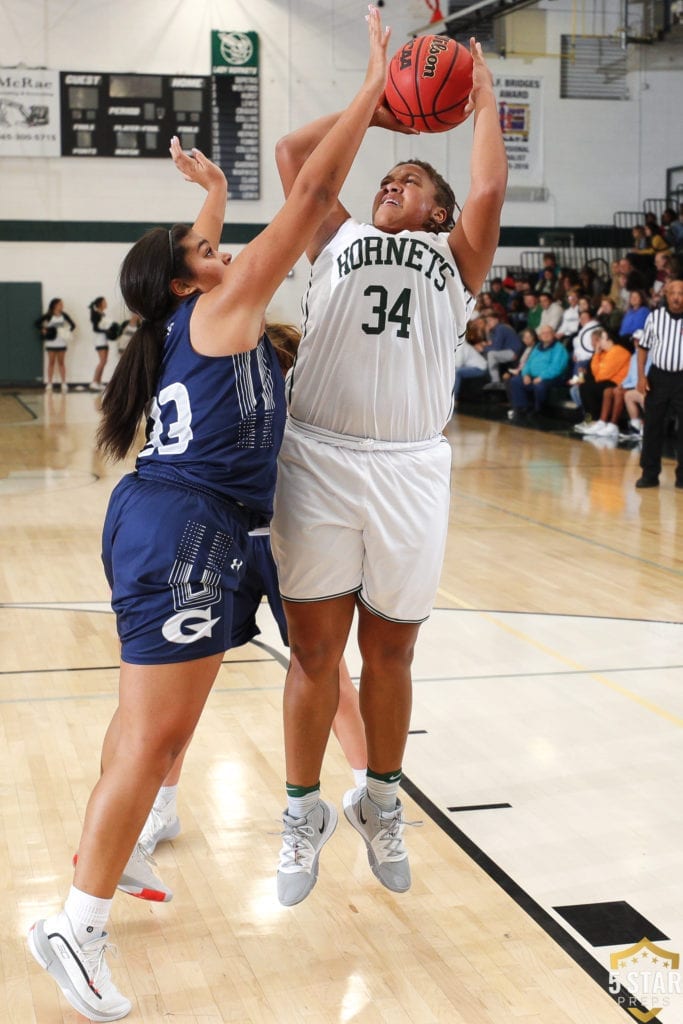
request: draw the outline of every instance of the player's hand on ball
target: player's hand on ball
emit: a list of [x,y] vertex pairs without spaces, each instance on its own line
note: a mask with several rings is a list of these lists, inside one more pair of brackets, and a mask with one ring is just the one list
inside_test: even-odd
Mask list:
[[386,104],[383,101],[376,109],[370,125],[383,128],[387,130],[399,133],[413,135],[420,135],[419,130],[404,124],[398,120]]

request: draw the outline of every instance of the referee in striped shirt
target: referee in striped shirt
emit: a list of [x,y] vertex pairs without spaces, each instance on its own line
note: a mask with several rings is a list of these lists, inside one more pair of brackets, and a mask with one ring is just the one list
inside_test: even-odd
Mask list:
[[[675,487],[683,490],[683,279],[675,279],[668,282],[664,290],[666,306],[660,306],[647,317],[638,350],[638,391],[645,395],[644,429],[640,463],[642,474],[636,483],[636,488],[650,488],[659,486],[659,477],[662,466],[661,459],[667,424],[672,412],[677,416],[676,465]],[[646,379],[645,365],[649,349],[653,361]]]

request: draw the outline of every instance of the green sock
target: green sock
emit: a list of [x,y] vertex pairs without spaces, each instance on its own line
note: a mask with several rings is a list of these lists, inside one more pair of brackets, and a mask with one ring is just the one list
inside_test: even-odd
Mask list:
[[305,817],[314,809],[320,798],[320,782],[312,786],[306,787],[296,786],[286,782],[287,801],[288,805],[287,812],[291,817],[298,819]]

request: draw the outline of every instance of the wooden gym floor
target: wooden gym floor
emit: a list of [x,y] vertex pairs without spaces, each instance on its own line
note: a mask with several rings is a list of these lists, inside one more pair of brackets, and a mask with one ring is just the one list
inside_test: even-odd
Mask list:
[[[683,801],[683,627],[681,620],[683,493],[673,489],[673,464],[667,462],[659,491],[636,492],[638,449],[595,447],[562,429],[546,432],[458,415],[447,428],[453,454],[452,529],[437,604],[417,646],[412,730],[404,766],[406,818],[423,826],[406,829],[414,881],[410,893],[396,897],[374,882],[360,840],[343,820],[322,856],[319,882],[308,901],[290,910],[278,905],[274,882],[283,794],[281,701],[286,655],[265,605],[259,641],[228,653],[186,763],[180,791],[181,836],[157,850],[158,872],[176,893],[170,905],[152,905],[117,894],[110,928],[121,955],[110,961],[116,983],[134,1002],[129,1021],[150,1024],[333,1024],[605,1024],[636,1019],[683,1023],[683,996],[670,995],[683,945]],[[2,533],[0,576],[0,875],[4,892],[0,904],[0,1020],[13,1024],[74,1024],[82,1020],[28,954],[23,936],[34,919],[58,908],[68,889],[84,806],[97,776],[101,738],[116,704],[118,643],[99,557],[100,528],[109,493],[126,467],[107,467],[93,452],[98,398],[86,393],[52,394],[0,393],[0,502]],[[667,993],[647,1003],[642,975],[633,983],[640,1019],[608,993],[610,956],[635,945]],[[353,778],[333,739],[324,766],[323,791],[338,803]],[[359,670],[353,643],[347,652],[353,674]]]

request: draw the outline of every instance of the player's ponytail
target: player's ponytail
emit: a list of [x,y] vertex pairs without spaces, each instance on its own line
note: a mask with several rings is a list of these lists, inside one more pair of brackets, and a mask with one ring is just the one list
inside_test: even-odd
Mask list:
[[155,228],[145,234],[133,247],[124,259],[119,276],[120,289],[127,308],[141,317],[141,323],[123,352],[102,398],[102,417],[96,436],[97,446],[105,456],[114,460],[123,459],[134,444],[140,422],[155,391],[166,331],[166,321],[180,301],[170,288],[172,277],[189,277],[182,241],[191,229],[184,225],[175,225],[170,232],[163,228]]

